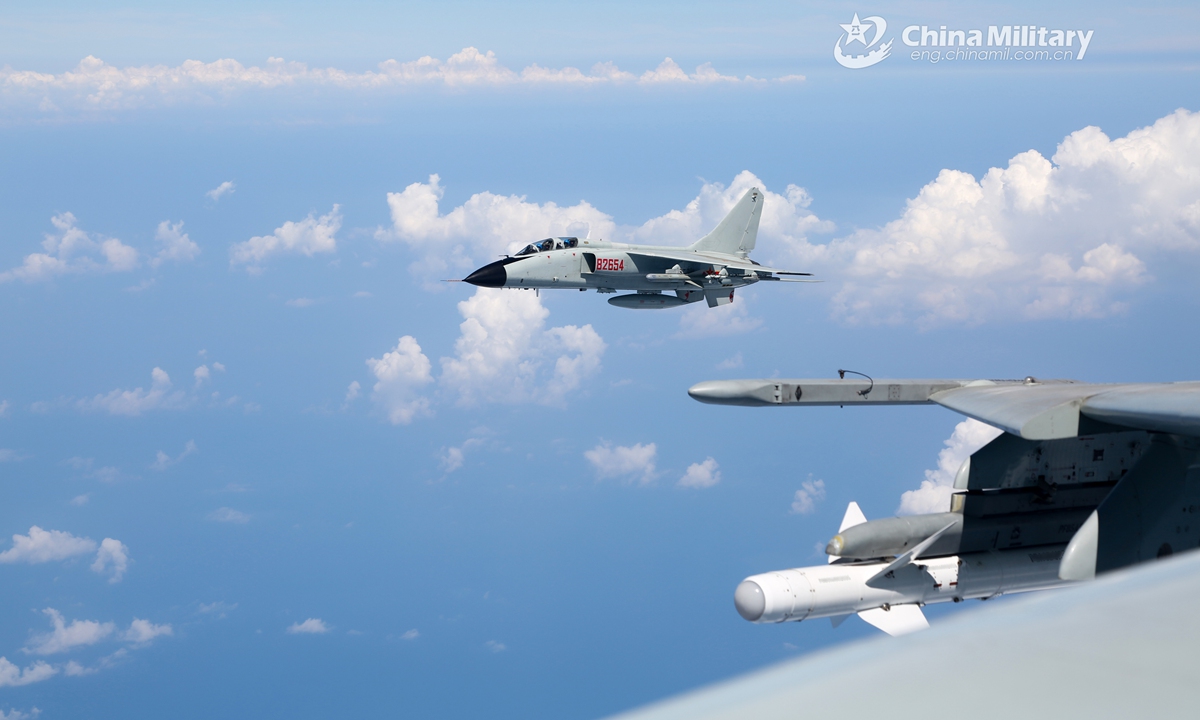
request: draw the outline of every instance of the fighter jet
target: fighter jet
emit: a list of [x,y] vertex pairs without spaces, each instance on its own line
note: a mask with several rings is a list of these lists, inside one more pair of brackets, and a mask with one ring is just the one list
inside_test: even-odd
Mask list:
[[835,380],[738,380],[701,382],[688,390],[692,397],[704,403],[750,406],[828,406],[937,404],[999,428],[1005,432],[967,459],[957,473],[951,503],[942,513],[867,521],[856,504],[850,503],[838,532],[827,544],[828,565],[781,570],[747,577],[734,591],[735,608],[747,620],[761,624],[829,617],[836,626],[852,613],[892,635],[927,627],[922,605],[1056,587],[1200,546],[1200,382],[1153,384],[1089,384],[1066,380],[845,380]]
[[658,309],[681,306],[705,300],[710,308],[731,303],[736,289],[761,281],[798,281],[809,273],[771,269],[751,260],[748,254],[754,249],[764,198],[759,188],[751,188],[712,232],[688,247],[633,245],[588,238],[566,237],[549,238],[528,245],[516,254],[488,264],[471,273],[463,281],[477,286],[495,288],[596,290],[600,293],[614,293],[620,290],[635,291],[610,298],[609,304],[632,309]]

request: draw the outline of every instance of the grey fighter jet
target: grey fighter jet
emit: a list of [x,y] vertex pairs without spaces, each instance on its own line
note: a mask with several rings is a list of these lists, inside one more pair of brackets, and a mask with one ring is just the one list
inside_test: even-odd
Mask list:
[[941,513],[867,521],[855,503],[850,504],[838,533],[828,542],[829,565],[789,569],[749,576],[735,591],[735,606],[744,619],[761,624],[829,617],[837,624],[852,613],[892,635],[926,627],[921,605],[1055,587],[1200,547],[1200,382],[1141,384],[1091,384],[1065,380],[875,380],[866,379],[705,381],[690,388],[689,395],[704,403],[749,406],[828,406],[936,404],[1000,428],[1005,432],[967,459],[956,475],[951,503]]
[[549,238],[529,245],[516,254],[483,266],[466,277],[463,281],[477,286],[495,288],[596,290],[601,293],[632,292],[609,298],[609,304],[634,309],[657,309],[680,306],[704,300],[711,307],[732,303],[735,289],[761,281],[799,281],[811,273],[778,270],[762,266],[749,258],[749,253],[754,249],[764,197],[758,188],[751,188],[712,232],[688,247],[636,245],[573,237]]

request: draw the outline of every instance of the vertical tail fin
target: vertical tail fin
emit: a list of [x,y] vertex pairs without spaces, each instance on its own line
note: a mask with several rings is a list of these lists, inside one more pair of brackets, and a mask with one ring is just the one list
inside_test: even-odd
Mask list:
[[762,192],[756,187],[752,187],[739,201],[730,212],[717,226],[713,231],[688,248],[694,251],[709,251],[733,254],[746,255],[754,249],[759,225],[763,201]]

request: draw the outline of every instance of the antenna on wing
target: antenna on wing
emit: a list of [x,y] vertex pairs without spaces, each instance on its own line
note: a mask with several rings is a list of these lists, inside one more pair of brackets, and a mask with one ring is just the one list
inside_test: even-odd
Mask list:
[[865,398],[873,390],[874,382],[871,377],[863,373],[851,370],[838,369],[839,379],[844,379],[846,373],[849,373],[861,376],[869,380],[870,385],[867,389],[858,391],[857,394]]

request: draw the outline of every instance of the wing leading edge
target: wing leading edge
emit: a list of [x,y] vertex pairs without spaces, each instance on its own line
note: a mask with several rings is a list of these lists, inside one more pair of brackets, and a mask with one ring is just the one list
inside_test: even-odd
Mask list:
[[1156,432],[1200,436],[1200,382],[1144,384],[1091,384],[1065,380],[872,379],[850,379],[774,379],[705,381],[693,386],[688,392],[697,401],[714,404],[753,406],[790,405],[890,405],[937,404],[1002,429],[1025,440],[1043,440],[1072,437],[1088,433],[1096,422]]

